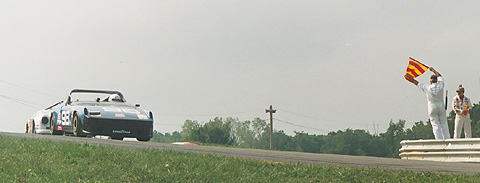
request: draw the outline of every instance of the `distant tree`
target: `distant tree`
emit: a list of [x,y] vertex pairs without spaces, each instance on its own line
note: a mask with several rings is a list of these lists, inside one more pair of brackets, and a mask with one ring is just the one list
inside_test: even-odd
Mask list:
[[153,135],[152,139],[149,140],[152,142],[161,142],[163,143],[164,138],[164,134],[161,133],[155,130],[153,131]]
[[381,137],[378,135],[373,135],[370,143],[367,148],[370,150],[370,154],[367,155],[371,156],[382,157],[387,157],[388,152],[387,151],[385,141],[383,141]]
[[266,123],[266,121],[259,118],[256,118],[252,121],[251,126],[252,130],[255,137],[255,141],[251,144],[253,144],[253,147],[251,148],[264,149],[269,149],[270,147],[270,125]]
[[172,134],[168,133],[163,134],[155,130],[154,130],[152,139],[149,141],[153,142],[168,143],[179,141],[183,140],[179,132],[177,131],[173,132]]
[[373,155],[372,150],[370,147],[372,137],[369,133],[364,130],[358,130],[347,129],[344,131],[330,132],[325,140],[325,144],[322,147],[322,152],[327,153],[337,154],[354,155],[359,155],[364,156],[369,155]]
[[229,135],[232,141],[234,142],[231,142],[231,145],[239,145],[236,143],[240,140],[236,139],[238,138],[236,134],[237,134],[238,126],[241,123],[239,119],[238,118],[228,117],[222,122],[229,125],[229,129],[230,133]]
[[196,121],[188,120],[185,121],[183,127],[182,125],[182,130],[181,135],[186,141],[190,141],[206,143],[219,144],[230,145],[234,144],[235,140],[232,130],[232,120],[224,122],[222,118],[217,117],[202,125]]
[[259,118],[255,118],[252,122],[252,126],[254,134],[256,139],[261,139],[264,134],[269,135],[270,133],[270,126],[266,121]]
[[256,136],[255,132],[251,129],[252,122],[247,120],[248,121],[234,123],[235,135],[235,143],[237,146],[244,147],[253,147],[254,143],[256,140]]
[[410,140],[429,139],[433,139],[434,137],[431,125],[429,120],[427,123],[423,123],[423,121],[419,121],[421,122],[415,122],[411,129],[409,129],[405,130],[406,134],[406,139]]
[[[308,152],[369,156],[388,157],[399,158],[400,141],[408,139],[433,139],[433,134],[430,122],[417,122],[409,129],[405,129],[406,120],[400,120],[396,123],[390,120],[388,129],[385,133],[381,133],[377,135],[372,135],[365,130],[353,129],[340,130],[336,132],[331,132],[326,135],[313,135],[303,132],[296,132],[293,137],[288,135],[282,130],[275,130],[273,135],[274,149],[278,150]],[[217,117],[202,125],[196,121],[186,120],[180,133],[175,137],[180,137],[184,140],[197,142],[208,143],[232,145],[251,148],[269,149],[270,145],[270,128],[268,123],[264,120],[257,118],[251,121],[240,121],[236,118],[228,117],[225,119]],[[480,107],[476,104],[472,110],[472,121],[480,123]],[[157,132],[156,136],[167,139],[175,135],[163,134]],[[480,134],[480,127],[476,126],[473,134]],[[448,117],[449,123],[453,123],[451,113]]]
[[235,138],[232,134],[232,126],[231,122],[223,122],[222,118],[217,117],[207,123],[205,123],[202,128],[201,126],[202,132],[207,137],[205,140],[206,143],[221,144],[230,145],[234,144],[235,140]]
[[273,149],[279,150],[286,151],[290,150],[289,147],[292,140],[292,137],[287,135],[283,130],[279,130],[281,131],[275,131],[273,134]]
[[182,140],[182,136],[181,136],[180,132],[176,131],[174,131],[171,136],[174,141],[181,141]]
[[399,158],[399,150],[401,147],[400,142],[405,139],[408,139],[404,130],[406,120],[400,120],[396,123],[395,123],[391,120],[389,124],[389,126],[386,132],[379,135],[382,139],[384,144],[385,144],[386,156],[389,157]]
[[[269,149],[270,147],[270,131],[268,130],[266,130],[259,136],[257,141],[254,142],[254,147],[252,148],[263,149]],[[269,128],[268,125],[267,127]]]
[[325,143],[322,137],[323,136],[311,135],[307,134],[309,133],[301,132],[295,132],[294,131],[295,135],[292,140],[292,144],[289,149],[293,151],[319,153],[321,152],[321,145]]
[[200,142],[204,142],[206,138],[204,134],[202,132],[202,128],[201,130],[202,125],[196,121],[188,120],[186,120],[182,126],[181,136],[182,136],[185,141],[191,141]]
[[480,103],[478,104],[473,104],[473,106],[470,112],[471,123],[472,131],[472,136],[473,138],[477,138],[480,137]]

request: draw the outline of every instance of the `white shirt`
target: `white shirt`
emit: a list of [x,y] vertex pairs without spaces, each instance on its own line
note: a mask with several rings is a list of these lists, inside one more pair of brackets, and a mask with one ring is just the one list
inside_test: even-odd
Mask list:
[[453,109],[456,113],[457,114],[461,114],[466,105],[468,104],[468,110],[472,109],[472,105],[471,101],[468,97],[464,95],[464,97],[463,102],[457,94],[453,99],[452,103]]
[[431,85],[425,86],[424,84],[420,83],[416,86],[425,93],[426,93],[427,99],[429,104],[437,104],[442,103],[443,105],[443,94],[444,84],[443,77],[441,76],[439,76],[436,83],[432,83]]

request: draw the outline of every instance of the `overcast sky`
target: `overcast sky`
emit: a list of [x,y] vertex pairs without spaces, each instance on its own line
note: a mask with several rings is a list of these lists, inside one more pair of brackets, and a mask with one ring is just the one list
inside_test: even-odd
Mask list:
[[[426,98],[422,92],[403,78],[408,62],[408,57],[413,57],[427,65],[436,68],[444,77],[450,101],[458,84],[463,84],[467,94],[477,105],[480,98],[480,51],[480,1],[442,1],[436,0],[418,1],[414,0],[400,1],[322,1],[285,1],[281,0],[263,1],[213,1],[151,1],[87,0],[29,1],[8,0],[0,2],[0,131],[24,132],[26,121],[32,114],[65,98],[71,89],[78,88],[120,90],[130,104],[140,103],[142,108],[152,110],[155,116],[155,130],[162,132],[180,131],[184,121],[188,119],[206,122],[215,117],[235,117],[242,121],[269,117],[265,110],[271,104],[276,110],[274,128],[293,136],[295,130],[314,134],[323,134],[348,128],[384,132],[390,121],[406,120],[408,129],[416,122],[428,120]],[[426,84],[431,71],[417,79]]]

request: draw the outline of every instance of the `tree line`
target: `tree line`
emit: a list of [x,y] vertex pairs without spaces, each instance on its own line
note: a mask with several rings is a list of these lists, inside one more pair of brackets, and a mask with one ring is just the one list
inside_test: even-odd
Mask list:
[[[391,120],[385,133],[373,134],[362,129],[348,129],[331,132],[326,135],[309,134],[304,132],[297,132],[292,136],[288,135],[282,130],[274,130],[273,135],[273,146],[274,150],[289,151],[351,155],[385,157],[399,158],[400,141],[405,140],[434,139],[430,121],[422,122],[424,121],[415,122],[411,128],[405,128],[406,120],[399,120],[395,122]],[[203,124],[193,120],[186,120],[183,125],[181,132],[166,133],[164,134],[154,131],[154,135],[151,141],[157,142],[168,143],[178,141],[187,141],[199,143],[242,147],[247,148],[270,149],[270,125],[266,121],[259,118],[245,121],[241,121],[236,118],[231,117],[223,118],[217,117]],[[472,137],[480,137],[480,103],[474,105],[470,113],[472,121]],[[450,111],[447,117],[451,138],[453,136],[455,113]]]

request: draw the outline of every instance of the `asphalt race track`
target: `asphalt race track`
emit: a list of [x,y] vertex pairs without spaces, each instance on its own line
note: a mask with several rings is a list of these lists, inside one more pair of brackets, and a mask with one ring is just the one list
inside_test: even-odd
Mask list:
[[98,145],[112,146],[120,148],[135,149],[144,149],[146,148],[164,150],[174,150],[195,153],[210,154],[247,159],[254,159],[281,162],[312,164],[349,167],[372,168],[398,170],[404,170],[426,172],[436,172],[473,175],[480,173],[480,164],[474,163],[454,163],[397,159],[372,157],[325,154],[263,150],[255,149],[231,148],[225,147],[203,146],[176,145],[170,144],[150,142],[123,141],[107,139],[89,138],[84,138],[65,136],[55,136],[19,133],[0,132],[0,135],[17,138],[47,139],[54,141],[68,141]]

